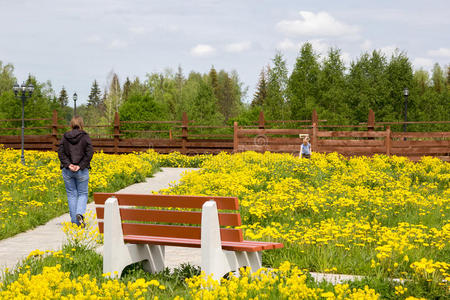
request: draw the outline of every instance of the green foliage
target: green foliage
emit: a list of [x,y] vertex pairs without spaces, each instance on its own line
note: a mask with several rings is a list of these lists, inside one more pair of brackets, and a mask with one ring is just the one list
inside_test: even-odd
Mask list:
[[95,79],[92,85],[91,90],[91,91],[88,98],[88,106],[93,106],[91,107],[97,108],[100,106],[101,102],[101,91],[96,80]]
[[262,107],[266,100],[267,96],[267,86],[266,73],[264,68],[260,71],[260,75],[257,86],[257,89],[252,100],[251,105],[253,107],[257,106]]
[[301,47],[300,54],[297,58],[294,68],[289,78],[288,88],[289,92],[289,99],[291,118],[295,120],[309,119],[312,111],[315,108],[319,90],[318,85],[318,81],[320,70],[320,66],[318,62],[318,56],[314,52],[312,45],[310,43],[306,43]]
[[318,82],[319,88],[319,95],[317,112],[321,119],[326,119],[329,124],[345,124],[350,122],[349,118],[351,117],[350,108],[347,102],[347,84],[344,71],[345,72],[346,69],[341,57],[340,50],[338,49],[330,49],[326,58],[324,59]]
[[65,88],[63,87],[60,92],[58,99],[58,101],[60,105],[62,108],[68,105],[69,100],[67,92]]
[[[154,121],[167,120],[168,117],[168,113],[166,109],[161,103],[157,103],[149,93],[142,94],[132,93],[120,108],[119,114],[120,114],[121,121]],[[122,126],[122,130],[150,130],[154,131],[159,130],[168,130],[167,125],[161,124],[130,124],[124,123]],[[136,136],[136,133],[127,133],[127,136],[131,137]],[[148,137],[155,137],[149,134]]]
[[268,69],[267,92],[267,98],[263,106],[265,111],[267,112],[267,118],[273,120],[286,119],[289,114],[287,103],[288,72],[286,62],[281,54],[282,53],[277,53],[272,61],[273,66]]
[[[436,63],[430,73],[422,69],[415,70],[405,52],[396,51],[391,57],[387,57],[380,51],[364,52],[348,66],[344,64],[340,49],[330,48],[324,58],[317,54],[310,43],[304,43],[301,48],[291,73],[281,52],[277,52],[269,65],[262,69],[251,104],[244,102],[247,90],[235,71],[216,70],[213,65],[207,73],[190,72],[186,77],[180,65],[175,71],[167,69],[162,72],[148,73],[143,80],[136,77],[131,81],[128,76],[122,86],[116,73],[111,73],[105,91],[101,92],[97,79],[93,82],[87,105],[81,105],[76,112],[84,118],[87,125],[103,125],[112,124],[115,111],[124,111],[127,115],[121,120],[181,120],[183,112],[187,112],[189,119],[195,120],[196,125],[232,125],[235,120],[242,125],[251,125],[258,120],[259,111],[263,110],[267,120],[310,120],[313,109],[317,111],[319,118],[327,120],[327,124],[349,124],[356,125],[367,120],[369,109],[374,110],[377,121],[403,121],[405,99],[402,92],[406,86],[410,91],[407,106],[408,121],[450,121],[450,66],[443,68]],[[63,120],[60,124],[67,124],[73,114],[65,88],[56,96],[50,82],[40,82],[32,76],[31,81],[36,87],[35,93],[26,103],[25,118],[50,118],[55,108]],[[21,101],[14,96],[12,88],[15,81],[13,64],[3,64],[0,60],[0,119],[19,119],[21,114]],[[449,131],[449,124],[419,125],[412,124],[407,126],[409,131]],[[17,134],[21,122],[0,122],[0,135]],[[169,130],[169,126],[132,126],[127,129]],[[26,127],[40,127],[48,125],[48,121],[28,121]],[[223,130],[195,130],[191,133],[230,133]],[[49,133],[46,129],[26,130],[26,134],[38,134]],[[147,103],[143,99],[144,109],[139,109],[135,96],[151,100]],[[104,128],[99,127],[90,130],[99,134],[111,133]],[[404,130],[401,125],[392,125],[393,131]]]

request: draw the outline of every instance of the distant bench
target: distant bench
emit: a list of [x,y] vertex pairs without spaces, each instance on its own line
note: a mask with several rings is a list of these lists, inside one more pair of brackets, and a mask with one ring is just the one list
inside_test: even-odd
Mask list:
[[[150,272],[157,272],[164,269],[165,246],[173,246],[201,248],[201,269],[207,274],[213,274],[214,279],[218,279],[230,271],[237,271],[240,267],[250,266],[254,272],[262,266],[262,250],[282,248],[283,244],[279,243],[252,241],[243,241],[243,234],[241,229],[233,228],[221,228],[220,226],[232,227],[241,225],[241,217],[238,211],[239,207],[237,197],[232,197],[171,195],[94,193],[99,230],[104,236],[103,273],[110,273],[111,277],[120,277],[123,270],[126,266],[143,260],[144,269]],[[234,212],[218,212],[218,209],[232,211]],[[201,211],[192,211],[192,209],[201,209]]]

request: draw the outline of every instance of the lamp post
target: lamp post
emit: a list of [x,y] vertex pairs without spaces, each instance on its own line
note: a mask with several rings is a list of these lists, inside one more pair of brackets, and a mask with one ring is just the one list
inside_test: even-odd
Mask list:
[[74,108],[74,116],[76,116],[76,105],[77,97],[77,93],[75,93],[73,94]]
[[34,87],[30,82],[27,87],[24,81],[20,87],[17,82],[16,82],[13,88],[15,95],[17,98],[20,94],[20,97],[22,101],[22,117],[21,138],[21,161],[23,165],[25,165],[24,152],[24,107],[26,98],[31,96],[34,90]]
[[407,105],[409,93],[409,90],[406,86],[403,91],[404,99],[404,124],[403,128],[405,133],[407,129],[407,123],[406,125],[407,119]]

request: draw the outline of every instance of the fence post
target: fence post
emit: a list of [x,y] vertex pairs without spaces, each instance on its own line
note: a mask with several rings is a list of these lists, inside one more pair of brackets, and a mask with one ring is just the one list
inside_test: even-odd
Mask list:
[[116,110],[114,120],[114,153],[117,154],[118,154],[119,147],[120,129],[120,120],[118,112]]
[[233,126],[234,131],[233,138],[233,153],[237,153],[238,149],[239,142],[238,139],[238,123],[236,122],[234,122],[234,128]]
[[370,131],[374,131],[375,121],[375,115],[373,110],[371,108],[369,111],[368,118],[367,127],[368,129],[366,130]]
[[260,129],[264,129],[265,127],[265,123],[264,112],[262,111],[260,111],[258,124],[258,128]]
[[187,152],[187,148],[188,130],[188,117],[186,112],[183,112],[182,119],[182,148],[181,150],[182,154],[186,154]]
[[318,118],[317,111],[314,109],[312,112],[312,118],[311,120],[313,125],[314,123],[318,124]]
[[169,129],[169,139],[172,140],[172,129]]
[[56,151],[57,150],[58,142],[57,134],[58,132],[58,114],[56,110],[53,110],[52,123],[52,151]]
[[317,138],[318,122],[318,118],[317,111],[314,109],[313,108],[311,120],[312,122],[312,128],[311,147],[311,151],[319,152],[318,151]]
[[387,126],[386,130],[385,143],[386,151],[386,155],[389,156],[391,155],[391,131],[390,126]]
[[312,125],[312,129],[311,146],[311,151],[313,151],[318,152],[317,135],[317,129],[318,131],[317,123],[314,122]]
[[[372,132],[374,131],[375,121],[375,115],[372,109],[370,109],[368,114],[367,129],[368,132]],[[376,138],[372,137],[368,137],[368,140],[373,140]]]

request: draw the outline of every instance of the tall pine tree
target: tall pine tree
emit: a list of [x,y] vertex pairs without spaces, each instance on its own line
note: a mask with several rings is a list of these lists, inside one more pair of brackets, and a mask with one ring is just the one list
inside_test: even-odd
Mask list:
[[62,108],[67,106],[68,104],[68,97],[67,92],[63,86],[60,92],[60,96],[59,94],[58,101],[59,103]]
[[318,61],[318,57],[314,52],[312,45],[309,43],[305,43],[301,48],[300,53],[296,60],[296,63],[289,79],[288,85],[289,95],[289,101],[292,119],[309,119],[313,109],[316,105],[319,90],[318,85],[318,80],[320,69]]
[[264,66],[260,73],[257,89],[254,95],[251,105],[254,107],[254,106],[258,106],[262,108],[263,104],[264,104],[267,97],[267,87],[266,72]]
[[219,99],[219,93],[220,95],[219,89],[219,85],[218,81],[217,72],[214,67],[215,66],[212,66],[209,73],[209,77],[214,94],[217,99]]
[[387,73],[387,61],[385,56],[379,51],[373,51],[371,54],[367,53],[362,54],[357,61],[351,64],[350,70],[348,76],[349,92],[348,96],[349,104],[352,110],[352,122],[356,124],[360,122],[366,122],[369,110],[372,109],[377,112],[377,120],[384,120],[385,112],[392,111],[390,107],[383,108],[383,104],[388,102],[390,98],[390,91]]
[[283,57],[281,53],[277,53],[272,61],[273,66],[268,69],[267,97],[266,101],[264,105],[264,110],[269,119],[286,119],[289,114],[287,104],[288,71],[286,66],[286,62]]
[[439,93],[443,91],[445,87],[445,82],[444,73],[442,70],[442,69],[438,63],[435,63],[432,70],[432,80],[434,89]]
[[91,106],[95,108],[98,108],[101,102],[101,91],[96,80],[95,79],[92,85],[91,90],[91,91],[88,97],[88,106]]
[[123,86],[122,99],[123,102],[125,102],[128,98],[130,96],[131,88],[131,82],[129,78],[127,77],[125,82]]
[[340,50],[331,48],[328,52],[327,57],[324,59],[320,73],[318,85],[319,85],[319,92],[317,113],[323,118],[327,119],[329,124],[344,124],[351,118],[351,112],[346,97],[346,90],[345,67],[344,63],[341,57]]

